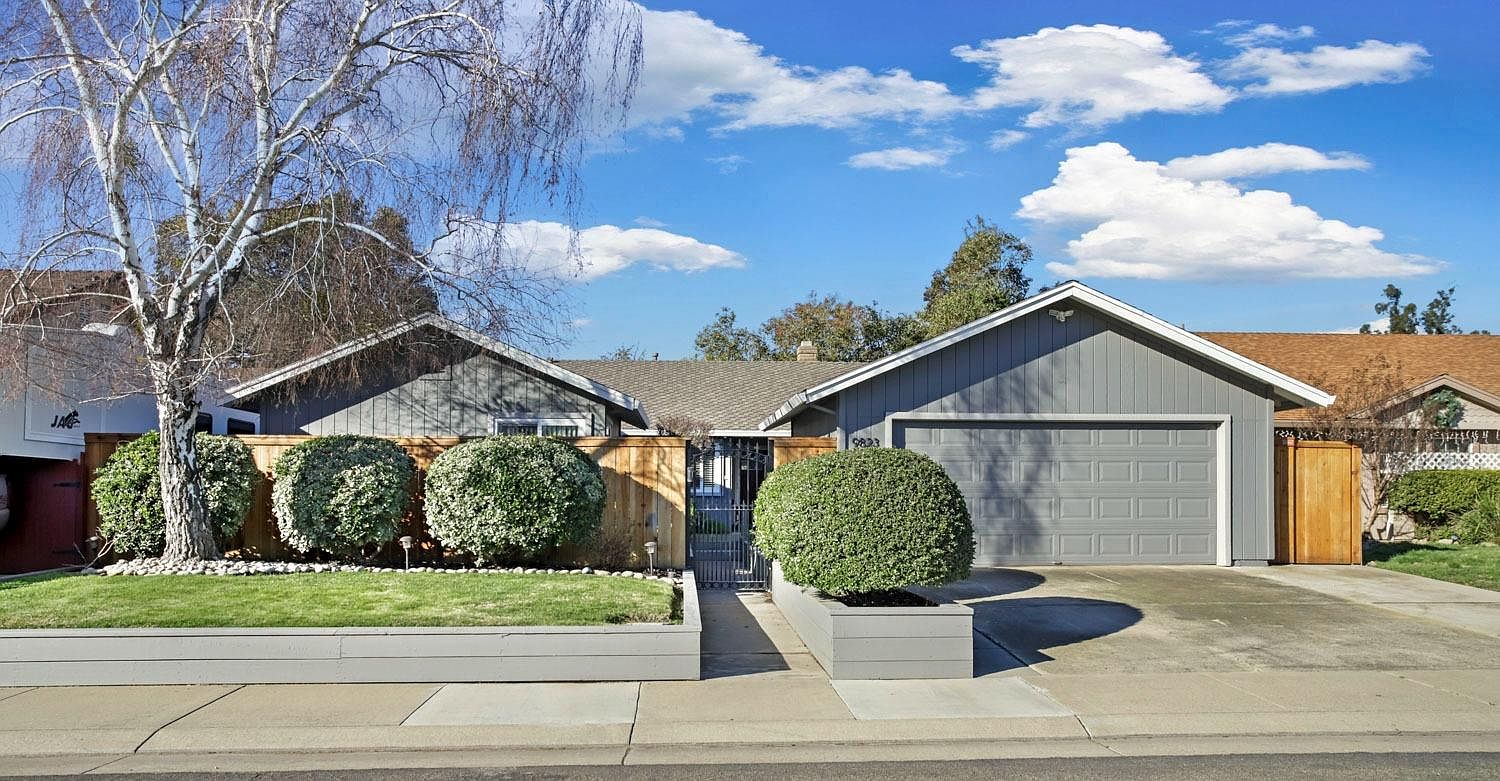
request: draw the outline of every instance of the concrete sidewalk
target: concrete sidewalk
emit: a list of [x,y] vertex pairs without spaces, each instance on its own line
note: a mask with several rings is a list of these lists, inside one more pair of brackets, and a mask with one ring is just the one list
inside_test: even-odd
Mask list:
[[1109,755],[1133,752],[1336,750],[1500,750],[1500,670],[1387,670],[1198,672],[1149,674],[1046,674],[1024,666],[967,681],[829,681],[763,595],[705,594],[705,680],[696,682],[548,684],[160,686],[0,689],[0,765],[14,774],[232,769],[278,769],[772,761]]

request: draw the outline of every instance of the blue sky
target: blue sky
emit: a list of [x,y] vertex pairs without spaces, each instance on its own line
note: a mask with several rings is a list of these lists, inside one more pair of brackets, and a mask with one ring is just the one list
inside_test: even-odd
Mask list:
[[1200,330],[1336,330],[1369,321],[1380,289],[1393,280],[1420,304],[1440,287],[1456,286],[1459,324],[1500,331],[1493,253],[1500,59],[1492,42],[1500,12],[1486,3],[1046,3],[647,3],[645,71],[629,132],[585,163],[581,243],[590,272],[573,288],[579,327],[563,354],[588,358],[625,343],[668,357],[688,357],[695,332],[723,305],[752,325],[813,290],[904,311],[917,308],[927,278],[960,242],[964,221],[979,213],[1033,243],[1039,284],[1073,276],[1172,321]]

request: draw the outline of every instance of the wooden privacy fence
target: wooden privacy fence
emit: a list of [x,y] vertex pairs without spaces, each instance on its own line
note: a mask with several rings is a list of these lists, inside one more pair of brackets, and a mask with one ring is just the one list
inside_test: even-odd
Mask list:
[[826,437],[783,437],[774,439],[773,465],[777,466],[836,451],[836,440]]
[[1362,540],[1361,449],[1347,442],[1278,439],[1274,448],[1275,489],[1276,560],[1280,563],[1311,564],[1362,564]]
[[[588,437],[567,440],[590,456],[602,469],[607,497],[602,530],[596,543],[588,550],[566,549],[559,553],[562,560],[610,567],[645,566],[644,543],[652,539],[658,543],[657,566],[680,568],[686,565],[686,440],[675,437],[641,437],[619,438]],[[270,502],[272,465],[284,451],[313,437],[302,435],[240,435],[235,437],[247,445],[262,476],[254,488],[252,504],[243,529],[229,547],[269,559],[290,553],[280,542]],[[418,470],[418,484],[414,486],[412,506],[401,532],[422,539],[426,529],[421,509],[421,481],[429,464],[440,452],[463,441],[456,437],[395,437],[396,441],[415,459]],[[83,462],[86,484],[91,486],[95,471],[121,443],[136,438],[136,434],[87,434]],[[96,534],[98,513],[89,493],[85,506],[85,536]]]

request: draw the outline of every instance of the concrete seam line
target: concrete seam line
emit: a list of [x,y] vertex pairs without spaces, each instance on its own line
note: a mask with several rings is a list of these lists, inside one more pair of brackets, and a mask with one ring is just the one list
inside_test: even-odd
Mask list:
[[973,630],[1007,654],[1019,664],[1026,667],[1036,673],[1045,675],[1046,673],[1025,661],[1017,654],[994,637],[976,625]]
[[39,688],[40,687],[23,687],[9,694],[0,695],[0,700],[8,699],[12,697],[21,695]]
[[425,705],[440,692],[444,690],[450,684],[440,684],[433,689],[433,691],[418,704],[398,722],[397,726],[405,726],[407,720]]
[[83,771],[79,775],[94,774],[129,757],[129,755],[117,755],[100,764]]
[[1291,708],[1282,705],[1247,688],[1234,684],[1232,681],[1221,679],[1211,672],[1201,673],[1210,680],[1235,690],[1252,697],[1282,712],[1293,712]]
[[221,694],[182,714],[155,729],[133,749],[131,753],[138,753],[142,747],[163,730],[210,705],[246,687],[242,684],[234,686]]
[[639,720],[639,716],[643,684],[641,681],[636,683],[635,705],[625,744],[625,750],[622,755],[620,764],[624,765],[633,744],[633,736],[635,727]]
[[1399,680],[1408,682],[1422,686],[1434,691],[1458,697],[1485,705],[1493,706],[1497,703],[1464,692],[1411,678],[1401,673],[1404,671],[1393,671],[1387,670],[1382,672]]

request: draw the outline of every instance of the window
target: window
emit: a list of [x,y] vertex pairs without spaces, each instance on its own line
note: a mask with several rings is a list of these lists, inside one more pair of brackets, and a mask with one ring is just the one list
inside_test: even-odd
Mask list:
[[245,434],[252,435],[256,433],[256,424],[250,421],[233,418],[226,418],[226,433],[230,435],[240,435]]
[[732,461],[729,453],[716,442],[703,450],[694,449],[689,468],[689,488],[695,494],[723,494],[731,484],[733,472],[731,468]]
[[496,418],[493,425],[493,433],[501,435],[534,435],[569,438],[582,436],[591,430],[591,419],[585,415],[561,415],[550,417],[518,417]]
[[195,432],[206,433],[212,433],[213,425],[213,419],[212,415],[205,413],[198,413],[195,420],[195,424],[194,428]]

